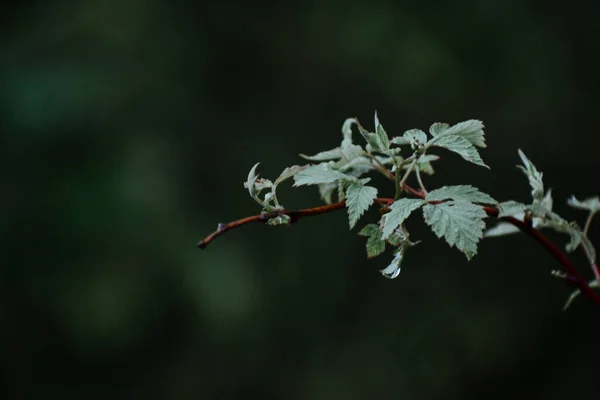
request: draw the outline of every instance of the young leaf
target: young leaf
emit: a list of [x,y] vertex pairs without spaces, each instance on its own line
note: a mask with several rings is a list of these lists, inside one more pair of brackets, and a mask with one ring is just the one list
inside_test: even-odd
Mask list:
[[401,268],[401,264],[404,257],[405,251],[405,245],[401,245],[395,253],[395,255],[391,263],[387,267],[380,271],[383,276],[389,279],[394,279],[399,275]]
[[[359,123],[358,125],[359,131],[366,141],[371,147],[375,151],[382,153],[387,153],[387,150],[389,150],[389,141],[384,141],[381,136],[376,133],[372,133],[365,130]],[[385,136],[387,137],[387,133]]]
[[378,117],[377,112],[375,112],[375,118],[374,116],[375,122],[375,132],[379,139],[382,144],[384,150],[388,150],[390,146],[390,141],[386,132],[382,125],[380,123]]
[[458,123],[446,129],[442,132],[444,135],[449,134],[453,134],[458,136],[463,137],[468,140],[474,145],[478,147],[485,148],[486,146],[483,128],[484,128],[482,121],[472,119],[470,120]]
[[528,178],[532,191],[531,193],[534,201],[541,201],[544,195],[543,174],[537,170],[535,166],[525,155],[519,148],[518,153],[522,161],[524,166],[516,166],[521,169]]
[[356,119],[352,118],[347,118],[344,123],[341,130],[343,135],[343,139],[340,147],[318,153],[312,156],[309,156],[304,154],[300,154],[300,156],[310,161],[314,161],[319,162],[324,161],[337,160],[341,159],[344,155],[344,149],[345,149],[353,144],[352,139],[352,125],[359,123]]
[[359,235],[368,237],[366,245],[367,256],[369,259],[377,256],[381,254],[385,249],[386,242],[383,240],[381,238],[382,233],[376,224],[367,224],[359,233]]
[[313,165],[309,166],[297,173],[294,177],[295,182],[293,186],[310,185],[327,183],[331,183],[341,179],[348,179],[353,180],[354,178],[339,171],[331,169],[326,165],[320,164],[318,165]]
[[352,125],[357,124],[358,124],[358,121],[354,118],[349,118],[344,121],[342,128],[342,133],[344,138],[342,142],[342,147],[344,147],[352,144],[353,143],[352,138]]
[[430,202],[451,199],[458,201],[468,201],[473,203],[492,204],[497,204],[497,201],[487,194],[481,192],[475,187],[468,185],[459,185],[455,186],[445,186],[428,193],[425,200]]
[[358,220],[363,214],[373,203],[377,195],[377,189],[370,186],[365,186],[360,183],[353,183],[347,188],[345,196],[346,198],[346,203],[348,210],[350,229],[352,229]]
[[394,231],[401,224],[409,217],[412,212],[423,205],[424,201],[420,199],[403,198],[394,202],[390,207],[390,211],[381,218],[382,230],[382,239],[387,239]]
[[267,221],[267,224],[273,226],[278,226],[287,225],[291,224],[291,219],[288,215],[282,214],[281,215],[271,218]]
[[447,123],[443,123],[437,122],[433,124],[430,127],[429,131],[432,136],[435,137],[442,133],[451,126]]
[[273,187],[273,183],[270,180],[261,178],[255,178],[254,185],[255,190],[257,195],[263,190],[265,189],[269,189]]
[[390,140],[391,145],[392,144],[401,145],[409,144],[410,143],[409,140],[404,137],[395,137]]
[[452,134],[440,134],[431,140],[429,143],[434,146],[445,148],[460,155],[464,159],[477,165],[489,168],[483,161],[474,145],[466,138]]
[[290,167],[286,167],[279,177],[275,180],[274,185],[278,185],[284,181],[292,177],[307,167],[305,166],[301,166],[295,165]]
[[594,213],[600,211],[600,199],[598,196],[584,199],[582,202],[573,196],[567,200],[567,204],[572,207],[578,209],[587,210]]
[[251,169],[248,175],[247,180],[244,185],[248,190],[251,197],[255,197],[257,194],[255,187],[255,182],[257,179],[256,170],[258,166],[261,163],[256,163]]
[[443,236],[450,246],[455,246],[461,251],[470,259],[476,254],[478,241],[482,238],[485,225],[483,219],[487,215],[482,206],[463,201],[455,202],[454,201],[437,204],[426,204],[423,208],[423,214],[425,222],[431,227],[433,232],[439,237]]
[[410,129],[412,130],[404,131],[403,138],[410,144],[413,149],[416,149],[421,147],[427,143],[427,135],[422,130],[416,129]]

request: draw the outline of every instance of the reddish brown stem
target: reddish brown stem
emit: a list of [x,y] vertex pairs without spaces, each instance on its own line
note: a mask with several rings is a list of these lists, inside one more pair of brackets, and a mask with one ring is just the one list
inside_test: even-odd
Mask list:
[[[227,223],[222,223],[218,224],[217,230],[199,242],[196,246],[202,249],[219,236],[230,230],[237,228],[250,223],[257,222],[265,223],[270,219],[282,215],[286,215],[290,217],[292,223],[297,222],[300,218],[305,217],[324,214],[338,210],[345,207],[345,202],[343,201],[337,203],[300,210],[285,210],[269,212],[244,218]],[[387,200],[394,201],[390,199],[377,199],[383,203]]]
[[[500,217],[504,220],[519,228],[520,230],[534,239],[564,267],[570,276],[572,276],[576,279],[578,286],[582,292],[596,307],[600,308],[600,296],[593,290],[567,257],[560,249],[538,230],[534,228],[531,224],[512,217]],[[483,207],[489,216],[497,217],[499,212],[497,208],[491,207]]]
[[[332,204],[299,210],[284,210],[265,213],[244,218],[227,223],[223,223],[219,224],[217,230],[199,242],[196,247],[204,248],[215,239],[228,231],[250,223],[257,222],[265,223],[270,219],[282,215],[286,215],[290,217],[291,223],[295,223],[301,218],[311,216],[324,214],[345,208],[345,201]],[[600,309],[600,297],[587,283],[564,253],[560,250],[538,230],[534,228],[531,224],[512,217],[500,217],[504,220],[516,226],[523,232],[533,238],[565,268],[567,272],[575,278],[578,286],[587,299]],[[425,193],[417,190],[406,184],[402,188],[417,197],[423,199],[425,198]],[[499,212],[497,208],[485,205],[484,209],[489,216],[494,217],[498,217]],[[377,198],[376,201],[381,204],[390,204],[395,201],[390,198]]]

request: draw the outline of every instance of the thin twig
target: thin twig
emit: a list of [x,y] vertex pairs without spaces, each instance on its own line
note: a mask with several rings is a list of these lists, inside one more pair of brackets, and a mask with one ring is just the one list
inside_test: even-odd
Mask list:
[[369,158],[377,164],[378,168],[376,166],[376,169],[384,175],[390,180],[395,180],[395,175],[383,164],[376,158],[377,157],[369,153]]
[[395,188],[394,200],[396,200],[400,198],[403,188],[400,182],[401,164],[399,164],[394,158],[395,170],[395,174],[394,178]]
[[405,185],[405,183],[413,169],[416,165],[418,160],[416,157],[414,159],[409,166],[402,179],[400,182],[400,186],[404,187]]
[[428,193],[428,192],[425,187],[422,180],[419,167],[418,164],[415,167],[415,173],[421,190],[425,195],[425,197]]
[[581,240],[581,246],[588,260],[589,261],[596,280],[600,280],[600,272],[597,265],[595,260],[592,256],[591,252],[585,240]]
[[[341,201],[333,204],[298,210],[280,210],[251,216],[247,217],[227,223],[219,223],[216,231],[215,231],[199,242],[197,243],[197,247],[203,249],[211,242],[218,237],[233,229],[240,227],[247,224],[256,222],[265,223],[270,219],[275,218],[281,215],[286,215],[290,217],[290,223],[296,223],[300,218],[305,217],[324,214],[338,210],[345,207],[345,201]],[[377,198],[378,203],[389,204],[393,202],[393,199],[385,198]]]

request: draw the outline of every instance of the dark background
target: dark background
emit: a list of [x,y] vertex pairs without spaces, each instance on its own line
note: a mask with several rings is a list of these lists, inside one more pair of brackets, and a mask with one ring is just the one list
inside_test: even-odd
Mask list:
[[[129,0],[4,2],[0,7],[0,301],[0,362],[4,399],[221,399],[254,397],[264,399],[414,399],[597,398],[599,394],[600,321],[598,311],[579,299],[566,314],[560,310],[571,289],[548,275],[557,265],[535,242],[522,236],[484,240],[472,262],[434,237],[416,217],[408,221],[413,237],[424,242],[408,253],[400,278],[389,282],[376,271],[389,263],[391,253],[370,261],[365,258],[364,239],[349,231],[344,212],[303,220],[293,227],[277,229],[255,224],[230,233],[201,252],[194,244],[220,223],[260,211],[241,186],[251,166],[259,160],[261,176],[275,178],[284,167],[301,161],[297,153],[313,153],[339,145],[344,118],[357,116],[370,127],[374,110],[393,137],[410,128],[427,129],[432,122],[482,119],[486,125],[488,148],[481,152],[491,171],[462,162],[458,156],[445,152],[427,186],[472,183],[500,200],[529,200],[527,179],[515,168],[519,147],[543,170],[546,185],[553,188],[556,210],[581,223],[584,216],[564,204],[572,193],[580,198],[598,194],[598,25],[593,3],[536,1],[380,2],[199,3]],[[316,188],[292,189],[285,184],[279,198],[290,209],[320,204]],[[580,251],[571,257],[585,275],[591,277]],[[597,224],[589,234],[597,244],[600,234]],[[568,238],[552,236],[561,247]]]

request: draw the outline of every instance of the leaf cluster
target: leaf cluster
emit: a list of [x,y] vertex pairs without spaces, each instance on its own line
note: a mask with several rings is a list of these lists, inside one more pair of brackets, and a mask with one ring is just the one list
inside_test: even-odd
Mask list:
[[[478,150],[486,147],[484,126],[481,121],[473,119],[452,125],[438,122],[431,125],[427,133],[419,129],[411,129],[398,136],[390,136],[375,113],[373,131],[369,131],[355,118],[348,118],[342,125],[340,146],[311,155],[299,154],[310,164],[289,166],[273,181],[259,177],[257,173],[258,162],[250,171],[244,184],[250,195],[262,208],[270,225],[289,225],[291,220],[277,197],[277,185],[292,178],[295,186],[316,186],[322,201],[331,205],[334,195],[346,209],[350,229],[354,228],[366,211],[376,202],[380,204],[382,213],[377,221],[369,222],[359,231],[359,235],[365,237],[367,257],[372,258],[383,254],[388,246],[393,249],[392,261],[380,271],[386,278],[397,278],[407,251],[420,241],[412,242],[406,222],[419,208],[423,219],[435,235],[460,251],[470,260],[477,253],[480,240],[484,237],[500,236],[517,232],[518,228],[504,220],[528,223],[535,229],[550,229],[570,236],[565,248],[570,253],[581,246],[597,276],[589,287],[600,287],[596,263],[596,252],[587,235],[591,219],[600,209],[600,199],[596,197],[580,200],[572,196],[566,204],[589,213],[586,225],[583,229],[574,221],[567,221],[553,211],[552,192],[544,188],[543,175],[521,150],[517,151],[523,165],[517,166],[529,180],[532,200],[530,204],[509,200],[499,203],[491,196],[470,185],[443,186],[430,191],[426,189],[421,174],[431,175],[435,173],[433,166],[441,157],[431,152],[441,149],[454,153],[470,163],[489,169]],[[378,197],[380,189],[371,185],[370,173],[381,174],[394,183],[395,194],[393,199]],[[499,217],[499,223],[486,231],[486,219],[490,213]],[[410,177],[416,178],[420,190],[413,189],[405,184]],[[359,143],[355,143],[353,135],[355,126],[360,136]],[[579,294],[576,290],[567,304]]]

